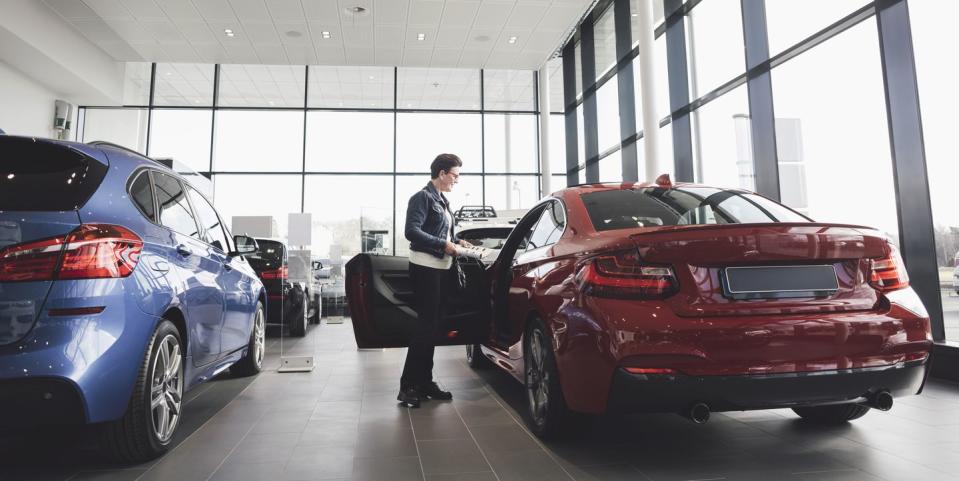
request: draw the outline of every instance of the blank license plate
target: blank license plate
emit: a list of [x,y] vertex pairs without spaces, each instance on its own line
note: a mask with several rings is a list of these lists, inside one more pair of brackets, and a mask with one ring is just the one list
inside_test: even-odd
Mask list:
[[802,297],[826,297],[838,291],[838,280],[833,265],[810,265],[808,266],[768,266],[746,267],[729,267],[724,269],[724,289],[726,296],[737,299]]

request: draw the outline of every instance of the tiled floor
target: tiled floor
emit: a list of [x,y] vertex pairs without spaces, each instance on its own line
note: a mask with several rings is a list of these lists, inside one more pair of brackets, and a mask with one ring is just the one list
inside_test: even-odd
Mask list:
[[[316,368],[312,373],[282,374],[270,370],[253,379],[218,379],[192,391],[178,445],[162,459],[142,466],[116,466],[99,459],[83,434],[0,439],[0,480],[68,480],[263,481],[342,479],[404,481],[571,480],[840,480],[847,481],[959,479],[959,385],[932,380],[923,396],[901,399],[889,413],[874,412],[847,426],[824,428],[806,425],[789,411],[715,414],[709,424],[698,426],[675,415],[642,415],[602,419],[579,439],[544,444],[528,434],[521,421],[523,394],[521,385],[497,370],[475,372],[465,365],[462,347],[437,349],[435,374],[456,396],[453,402],[431,402],[416,411],[398,407],[394,399],[405,350],[357,351],[348,324],[315,326],[306,339],[283,342],[287,353],[315,355]],[[278,365],[280,342],[271,338],[269,363]]]

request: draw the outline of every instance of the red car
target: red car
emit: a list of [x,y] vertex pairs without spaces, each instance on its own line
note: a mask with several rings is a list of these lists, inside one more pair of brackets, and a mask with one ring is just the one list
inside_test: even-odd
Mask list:
[[[769,199],[747,191],[671,183],[665,177],[652,184],[596,184],[568,188],[542,200],[517,224],[492,266],[466,262],[468,288],[452,295],[446,324],[437,333],[437,345],[466,344],[470,366],[493,364],[509,372],[527,388],[530,428],[541,437],[561,433],[579,413],[632,412],[678,412],[702,424],[712,411],[792,408],[800,417],[821,422],[843,422],[863,416],[870,408],[889,410],[895,397],[920,393],[926,377],[932,344],[928,314],[910,286],[899,252],[879,231],[863,226],[819,223]],[[411,309],[406,257],[359,255],[347,263],[347,290],[357,345],[362,348],[404,347],[416,313]]]

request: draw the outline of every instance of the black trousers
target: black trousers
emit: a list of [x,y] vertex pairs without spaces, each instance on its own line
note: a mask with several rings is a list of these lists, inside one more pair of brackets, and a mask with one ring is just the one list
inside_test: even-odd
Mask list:
[[409,272],[415,300],[415,307],[418,317],[417,325],[411,339],[400,383],[401,389],[414,388],[426,385],[432,382],[433,357],[435,348],[434,337],[442,316],[445,285],[449,278],[449,271],[409,263]]

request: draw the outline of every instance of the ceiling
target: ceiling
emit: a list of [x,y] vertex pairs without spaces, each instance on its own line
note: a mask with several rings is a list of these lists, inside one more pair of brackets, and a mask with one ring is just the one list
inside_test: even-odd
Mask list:
[[[593,1],[589,0],[41,0],[116,61],[132,61],[239,64],[384,66],[537,69],[551,56]],[[348,10],[357,6],[367,11],[356,16]],[[233,30],[233,38],[224,34],[227,29]]]

